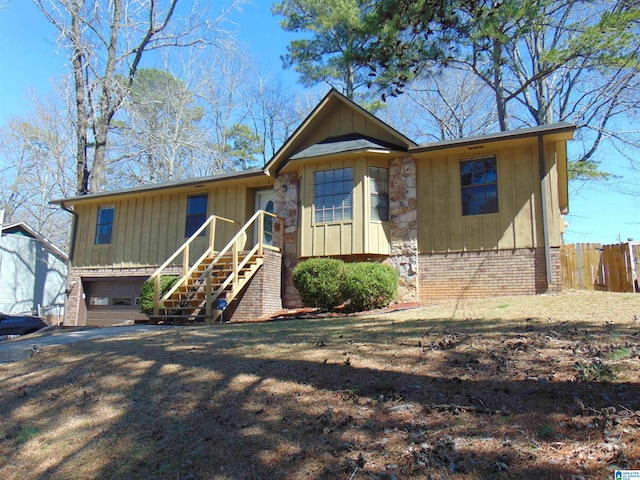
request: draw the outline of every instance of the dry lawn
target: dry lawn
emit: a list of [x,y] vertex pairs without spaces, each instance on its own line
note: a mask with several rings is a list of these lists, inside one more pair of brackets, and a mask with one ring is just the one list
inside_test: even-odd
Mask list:
[[612,479],[615,468],[640,469],[640,295],[578,292],[555,296],[515,297],[443,302],[415,309],[347,318],[285,320],[263,323],[168,328],[160,332],[96,340],[48,349],[23,362],[0,365],[0,476],[4,479],[410,479],[543,479]]

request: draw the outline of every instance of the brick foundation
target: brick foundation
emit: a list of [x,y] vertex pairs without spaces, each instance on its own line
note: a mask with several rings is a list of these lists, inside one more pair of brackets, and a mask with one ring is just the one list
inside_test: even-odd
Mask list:
[[517,295],[561,292],[562,288],[562,274],[559,248],[551,248],[552,282],[549,286],[547,282],[544,249],[524,249],[501,251],[464,252],[441,254],[424,254],[419,256],[420,302],[426,302],[434,299],[457,298],[477,298],[498,295]]
[[224,321],[252,321],[271,314],[282,309],[281,290],[282,255],[276,252],[265,251],[264,263],[248,283],[224,312]]

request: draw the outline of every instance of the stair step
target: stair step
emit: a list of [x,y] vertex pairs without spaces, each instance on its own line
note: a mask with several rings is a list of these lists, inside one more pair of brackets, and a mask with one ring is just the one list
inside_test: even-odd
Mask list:
[[204,306],[200,307],[192,307],[188,306],[184,307],[176,306],[169,309],[173,312],[193,312],[197,310],[204,310]]
[[[229,275],[233,273],[233,268],[221,270],[212,270],[212,279],[226,279]],[[242,268],[238,270],[238,274],[241,275],[249,272],[254,265],[247,265]],[[190,280],[200,280],[204,271],[200,272],[193,272],[189,279]]]
[[183,306],[187,306],[190,308],[196,308],[200,306],[205,299],[198,298],[190,299],[181,299],[178,298],[174,299],[168,299],[165,303],[165,308],[175,308]]
[[[202,289],[206,288],[204,283],[194,283],[196,284],[191,284],[180,286],[176,292],[179,295],[190,295],[199,293]],[[221,283],[212,283],[212,289],[215,291],[220,287]],[[232,284],[231,282],[225,289],[230,287]]]
[[[206,278],[201,278],[191,278],[187,279],[186,285],[197,285],[206,283]],[[230,277],[231,273],[221,276],[217,276],[213,275],[211,279],[214,284],[216,283],[221,284]],[[238,272],[238,277],[242,279],[248,276],[251,271],[249,270],[243,270]]]
[[[215,273],[232,272],[234,267],[230,264],[221,265],[217,264],[211,271],[215,274]],[[238,270],[244,270],[250,268],[258,262],[253,261],[248,262],[242,267]],[[194,274],[198,271],[200,275],[209,267],[204,267],[206,268],[199,269],[193,272]]]
[[[206,280],[194,279],[189,279],[186,284],[179,286],[178,290],[183,292],[191,289],[194,287],[199,287],[205,285]],[[223,277],[212,277],[212,286],[218,286],[222,284],[228,277],[228,275]],[[249,270],[245,271],[239,272],[238,277],[240,281],[250,278],[248,274],[250,272]]]

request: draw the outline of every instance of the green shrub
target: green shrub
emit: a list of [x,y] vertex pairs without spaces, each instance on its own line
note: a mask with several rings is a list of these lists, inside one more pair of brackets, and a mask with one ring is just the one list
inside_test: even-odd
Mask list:
[[[148,281],[143,284],[140,295],[140,308],[142,313],[149,314],[153,314],[154,300],[154,293],[155,289],[154,286],[155,282],[153,279],[152,281]],[[160,298],[166,294],[175,284],[181,277],[174,275],[166,275],[160,277]]]
[[299,291],[302,301],[305,305],[317,308],[323,310],[330,310],[341,304],[342,300],[339,293],[340,282],[345,263],[340,260],[329,258],[313,258],[297,264],[292,273],[294,286]]
[[399,276],[397,271],[389,265],[369,262],[346,264],[340,288],[340,296],[347,301],[347,308],[354,311],[370,310],[386,306],[397,298]]

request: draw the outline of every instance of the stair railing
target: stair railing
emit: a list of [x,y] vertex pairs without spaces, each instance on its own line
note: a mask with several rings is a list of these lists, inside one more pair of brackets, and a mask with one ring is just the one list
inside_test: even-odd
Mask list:
[[[151,275],[147,281],[154,281],[154,315],[159,315],[159,311],[162,304],[160,297],[161,278],[165,271],[182,255],[182,278],[170,291],[172,294],[179,286],[197,267],[202,261],[213,253],[216,237],[216,230],[221,227],[223,223],[237,225],[237,222],[223,217],[212,215],[203,224],[189,239],[188,239]],[[197,240],[204,236],[207,240],[204,250],[195,261],[191,262],[190,258],[192,254],[198,254],[191,249],[196,243]]]
[[[284,220],[273,213],[259,210],[240,228],[223,249],[218,252],[207,268],[199,277],[199,283],[206,286],[206,306],[207,316],[211,317],[212,303],[230,284],[237,285],[239,280],[239,273],[254,256],[262,257],[265,250],[280,251],[284,241]],[[225,218],[213,215],[162,265],[149,279],[154,281],[154,315],[159,315],[161,306],[188,280],[201,263],[215,252],[214,248],[217,220],[237,225],[237,223]],[[183,274],[180,280],[160,298],[160,279],[163,273],[181,253],[183,257]],[[212,273],[215,267],[220,264],[222,259],[231,254],[231,265],[232,271],[213,293],[212,291]],[[194,263],[189,261],[190,253],[190,247],[196,239],[201,237],[208,227],[208,246]]]
[[[206,306],[207,317],[211,317],[212,305],[213,301],[218,298],[230,284],[237,285],[239,281],[239,273],[254,256],[262,257],[265,249],[269,250],[280,251],[284,236],[283,219],[270,212],[259,210],[253,215],[228,243],[216,256],[206,270],[201,275],[199,280],[207,285]],[[231,253],[231,272],[218,287],[214,293],[211,287],[212,283],[211,278],[212,272],[225,256],[229,256]],[[265,242],[265,220],[271,221],[270,237],[275,245]],[[167,299],[171,295],[165,295],[163,301]],[[233,296],[238,292],[233,291]]]

